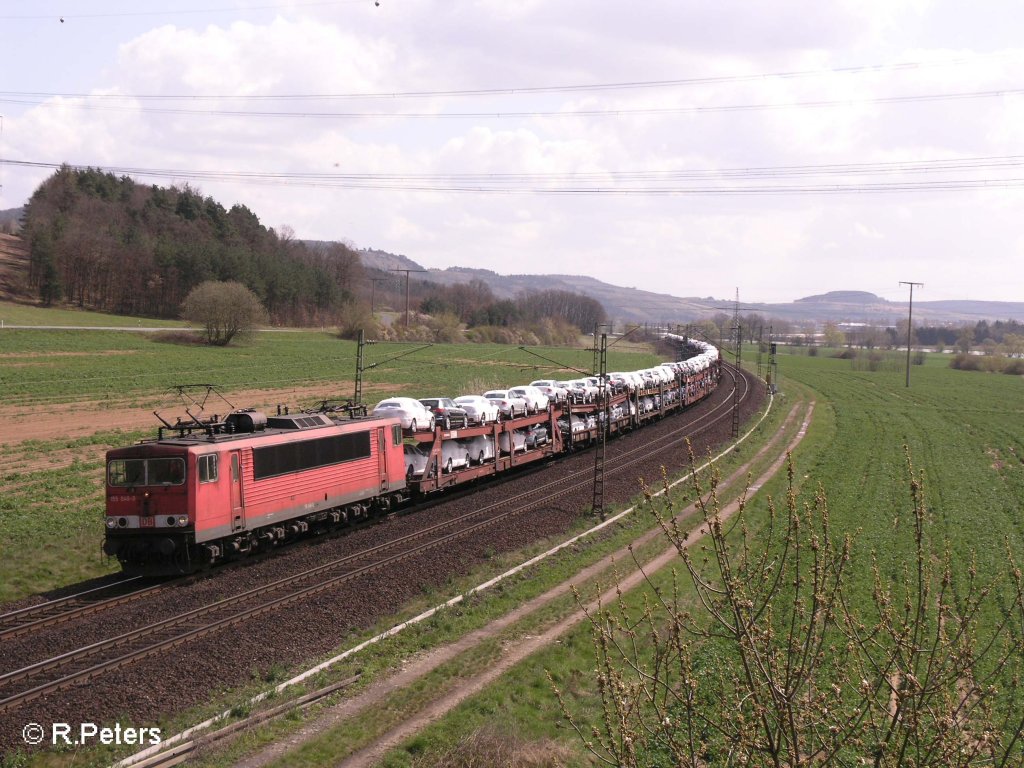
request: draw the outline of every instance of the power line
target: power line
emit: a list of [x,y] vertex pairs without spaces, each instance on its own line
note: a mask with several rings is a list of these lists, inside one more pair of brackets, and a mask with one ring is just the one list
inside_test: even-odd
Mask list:
[[[123,106],[63,101],[56,103],[38,99],[0,98],[0,103],[17,104],[47,108],[57,107],[78,109],[84,111],[105,111],[173,115],[262,118],[327,119],[347,120],[366,119],[421,119],[440,120],[463,119],[492,119],[497,120],[566,117],[608,117],[727,113],[792,109],[814,109],[860,105],[878,105],[1001,98],[1007,96],[1024,94],[1024,89],[1000,89],[984,91],[920,94],[884,97],[745,104],[668,107],[614,107],[603,109],[569,109],[479,112],[409,111],[384,112],[356,111],[318,111],[198,109],[128,105]],[[93,97],[83,97],[92,102]]]
[[[895,194],[911,192],[941,192],[1022,188],[1024,177],[947,178],[875,182],[842,180],[792,184],[713,184],[710,182],[744,180],[739,171],[721,179],[707,178],[703,184],[670,183],[687,179],[647,175],[636,179],[647,183],[619,183],[614,174],[587,178],[566,174],[544,176],[458,175],[419,176],[415,175],[260,173],[79,165],[0,159],[0,165],[55,169],[94,170],[120,175],[259,185],[368,190],[517,195],[584,196],[728,196],[872,194]],[[891,168],[861,169],[855,175],[887,174],[899,171],[925,172],[979,170],[988,167],[1016,167],[1023,163],[1018,160],[997,166],[925,167],[897,169]],[[774,176],[762,170],[746,178],[766,177],[783,180],[787,171],[781,170]],[[811,175],[812,166],[806,166],[798,175]],[[824,166],[823,176],[838,173]]]
[[359,4],[365,4],[365,0],[322,0],[318,2],[305,2],[281,4],[246,5],[227,7],[212,7],[189,9],[175,7],[167,10],[141,11],[98,13],[58,13],[44,14],[0,15],[0,20],[9,21],[45,20],[101,19],[142,17],[154,17],[174,15],[199,14],[236,13],[249,11],[270,10],[280,11],[286,8],[336,6]]
[[[526,182],[577,181],[584,182],[666,181],[717,178],[741,179],[750,178],[791,178],[811,176],[853,175],[860,176],[903,174],[929,174],[1003,168],[1018,168],[1024,165],[1024,155],[1005,155],[862,163],[841,163],[658,170],[615,170],[580,172],[486,173],[354,173],[227,171],[207,171],[188,169],[110,166],[110,172],[125,174],[138,174],[231,180],[267,179],[272,180],[325,180],[451,183]],[[16,166],[59,168],[62,164],[20,160],[0,159],[0,163]],[[93,167],[86,165],[71,165],[72,168],[83,169]]]
[[[257,101],[274,100],[324,100],[385,99],[516,96],[604,91],[643,90],[751,82],[761,82],[772,79],[796,79],[821,76],[878,73],[961,65],[968,62],[1007,55],[1001,53],[927,62],[914,61],[832,68],[684,78],[543,86],[528,86],[412,91],[353,92],[329,94],[321,93],[239,94],[88,94],[69,92],[34,92],[0,91],[0,96],[86,98],[105,100],[188,100],[192,101],[215,100]],[[0,16],[0,20],[16,18],[54,18],[50,15],[21,17]],[[296,5],[332,5],[337,3],[301,3]],[[252,6],[247,9],[264,9],[276,6]],[[161,12],[123,15],[164,15]],[[79,18],[82,16],[66,15],[63,18]],[[364,0],[348,0],[353,3]]]

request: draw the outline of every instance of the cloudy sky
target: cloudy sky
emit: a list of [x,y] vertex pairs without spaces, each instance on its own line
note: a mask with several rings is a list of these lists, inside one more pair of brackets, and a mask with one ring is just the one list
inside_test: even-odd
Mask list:
[[0,0],[0,209],[19,206],[59,163],[103,167],[153,185],[189,184],[226,205],[244,203],[268,226],[290,228],[298,238],[338,240],[406,255],[428,267],[473,266],[504,273],[571,273],[675,295],[784,301],[830,290],[858,289],[905,301],[907,280],[925,283],[915,299],[1024,300],[1024,8],[1020,0],[771,0],[650,0],[626,3],[603,0],[374,0],[283,2],[272,0],[33,0]]

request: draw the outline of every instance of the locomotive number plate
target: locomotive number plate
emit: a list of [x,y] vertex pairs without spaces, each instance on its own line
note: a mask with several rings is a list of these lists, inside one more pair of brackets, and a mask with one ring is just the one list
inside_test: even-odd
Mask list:
[[140,528],[150,528],[155,527],[155,519],[151,516],[141,516],[139,520],[140,520]]

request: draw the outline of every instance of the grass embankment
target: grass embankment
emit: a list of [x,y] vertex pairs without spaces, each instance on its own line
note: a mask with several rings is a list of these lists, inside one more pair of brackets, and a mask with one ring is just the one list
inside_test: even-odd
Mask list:
[[[153,435],[157,422],[150,412],[156,408],[167,414],[184,414],[179,400],[167,392],[173,385],[202,382],[215,384],[235,407],[286,405],[292,408],[314,406],[321,400],[353,396],[357,345],[320,332],[258,334],[249,344],[220,348],[170,343],[162,335],[104,331],[6,329],[0,333],[0,389],[9,418],[3,427],[0,511],[0,534],[5,556],[0,561],[0,603],[110,572],[115,566],[101,555],[103,502],[103,456],[106,449]],[[542,349],[538,352],[567,366],[561,369],[522,349],[497,345],[434,345],[399,358],[422,344],[379,344],[365,348],[364,398],[371,407],[380,398],[396,394],[453,396],[550,376],[576,376],[572,369],[589,369],[593,353],[584,349]],[[54,435],[51,439],[17,441],[18,424],[42,416],[55,407],[67,408],[66,422],[87,420],[95,423],[86,437],[71,439]],[[652,353],[610,351],[609,366],[630,370],[648,366],[659,360]],[[107,414],[137,411],[135,427],[112,431]],[[225,413],[226,403],[211,397],[207,413]],[[143,431],[134,431],[142,424],[152,425]]]
[[[1022,509],[1024,502],[1024,402],[1020,379],[950,370],[941,356],[913,369],[910,390],[901,371],[857,372],[849,361],[784,355],[780,361],[783,388],[790,396],[805,393],[818,401],[814,426],[794,458],[797,479],[811,490],[820,482],[827,490],[834,532],[857,531],[853,577],[865,606],[868,602],[869,552],[877,554],[883,575],[897,575],[912,552],[904,444],[910,448],[916,468],[925,468],[930,519],[929,534],[937,551],[948,541],[955,568],[963,572],[976,554],[981,573],[991,576],[1005,569],[1004,541],[1019,558],[1024,552]],[[389,766],[432,766],[480,756],[496,750],[556,744],[565,764],[587,764],[579,739],[565,726],[545,676],[550,671],[580,721],[596,723],[599,717],[593,679],[593,643],[585,625],[554,647],[527,659],[506,676],[391,753],[384,763]],[[347,740],[340,730],[327,733],[279,765],[328,764],[328,754]],[[781,478],[767,485],[747,512],[755,526],[765,507],[765,493],[782,497]],[[626,598],[638,612],[644,596],[641,589]]]

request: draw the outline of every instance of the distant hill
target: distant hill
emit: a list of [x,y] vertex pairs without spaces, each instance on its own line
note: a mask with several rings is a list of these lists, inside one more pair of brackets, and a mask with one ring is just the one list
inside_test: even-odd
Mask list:
[[17,232],[20,227],[20,222],[24,212],[24,205],[22,207],[0,210],[0,232],[7,232],[9,228],[13,232]]
[[[681,323],[695,321],[727,310],[733,300],[708,297],[679,297],[612,285],[588,276],[572,275],[501,275],[489,270],[461,267],[429,270],[405,256],[398,256],[377,250],[360,250],[359,254],[366,268],[387,271],[395,269],[425,270],[423,274],[413,274],[411,278],[444,284],[465,283],[477,279],[485,281],[497,297],[510,298],[524,291],[554,289],[580,293],[600,301],[611,318],[628,322]],[[866,291],[844,290],[805,297],[790,303],[743,303],[743,313],[754,312],[794,322],[861,322],[879,325],[894,325],[907,316],[907,303],[891,302]],[[1024,321],[1024,302],[963,301],[914,301],[914,315],[917,320],[931,324],[972,323],[982,319]]]
[[857,291],[832,291],[827,293],[797,299],[795,303],[834,303],[857,304],[877,304],[885,301],[871,292]]

